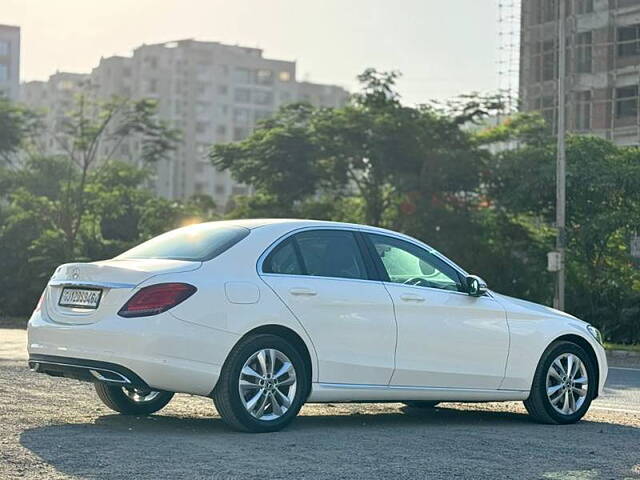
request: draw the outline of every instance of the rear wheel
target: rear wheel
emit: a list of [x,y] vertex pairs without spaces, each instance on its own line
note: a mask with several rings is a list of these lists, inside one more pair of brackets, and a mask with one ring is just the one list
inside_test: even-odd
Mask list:
[[236,346],[227,359],[214,393],[214,403],[223,420],[234,429],[253,432],[267,432],[280,430],[292,421],[298,413],[306,398],[309,390],[308,375],[301,355],[296,348],[283,338],[269,334],[260,334],[246,339]]
[[564,424],[575,423],[583,417],[589,408],[597,388],[596,381],[596,366],[583,348],[571,342],[561,341],[551,345],[543,354],[535,374],[530,396],[524,403],[526,409],[533,419],[541,423],[556,424]]
[[426,409],[431,409],[436,407],[440,402],[436,401],[407,401],[402,403],[411,408]]
[[172,392],[156,391],[148,389],[142,389],[116,386],[103,383],[95,383],[95,389],[99,397],[106,406],[115,411],[123,414],[134,415],[146,415],[154,413],[158,411],[168,404],[174,395]]

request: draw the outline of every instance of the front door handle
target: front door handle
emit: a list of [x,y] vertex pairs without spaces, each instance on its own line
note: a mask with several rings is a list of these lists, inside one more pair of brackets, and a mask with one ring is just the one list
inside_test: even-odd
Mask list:
[[409,293],[405,293],[400,296],[401,299],[406,302],[423,302],[425,301],[425,297],[421,296],[421,295]]
[[289,293],[296,296],[313,296],[317,295],[317,292],[311,289],[302,287],[294,287],[289,290]]

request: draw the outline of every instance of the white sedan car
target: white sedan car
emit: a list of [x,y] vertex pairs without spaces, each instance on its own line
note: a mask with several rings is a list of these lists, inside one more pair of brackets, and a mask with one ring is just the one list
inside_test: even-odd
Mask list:
[[176,392],[212,397],[218,411],[227,424],[239,430],[258,432],[280,430],[295,417],[305,402],[403,402],[414,408],[430,408],[441,402],[522,401],[536,421],[559,424],[575,422],[584,416],[593,399],[601,393],[607,376],[607,363],[599,332],[592,326],[561,311],[491,292],[479,277],[472,276],[424,243],[405,235],[378,228],[350,224],[299,220],[247,220],[204,223],[177,229],[150,240],[111,260],[61,265],[53,274],[28,325],[29,366],[36,372],[93,381],[99,398],[109,407],[124,414],[150,414],[163,408]]

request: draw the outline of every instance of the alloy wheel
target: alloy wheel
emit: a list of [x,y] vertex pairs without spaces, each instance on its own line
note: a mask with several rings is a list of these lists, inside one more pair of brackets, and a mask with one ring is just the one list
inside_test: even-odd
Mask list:
[[156,398],[160,393],[159,391],[139,389],[133,388],[122,387],[124,394],[131,400],[136,403],[143,403],[150,402]]
[[286,355],[277,349],[267,348],[258,351],[249,357],[241,370],[239,378],[239,393],[245,410],[256,419],[268,421],[275,420],[283,416],[293,403],[297,386],[296,372],[292,362]]
[[548,370],[546,378],[546,391],[548,399],[551,404],[556,411],[563,415],[572,415],[578,411],[582,406],[587,398],[589,383],[587,369],[583,361],[576,355],[572,353],[563,353],[556,358],[551,364]]

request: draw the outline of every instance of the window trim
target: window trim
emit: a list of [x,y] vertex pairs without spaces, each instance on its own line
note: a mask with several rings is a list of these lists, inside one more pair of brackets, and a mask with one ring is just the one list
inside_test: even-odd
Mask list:
[[380,234],[376,232],[364,232],[364,238],[367,244],[369,254],[373,257],[377,270],[382,282],[386,284],[408,286],[422,288],[428,288],[434,290],[452,293],[462,293],[468,296],[468,293],[460,290],[454,291],[441,288],[418,285],[407,285],[391,281],[380,257],[375,249],[372,239],[368,237],[368,234],[391,238],[391,239],[411,245],[421,250],[434,257],[453,270],[458,278],[459,288],[464,288],[466,275],[462,275],[460,271],[444,259],[434,251],[425,248],[412,242],[410,242],[404,239],[389,235]]
[[[401,284],[387,282],[380,275],[376,266],[371,279],[351,279],[340,277],[326,277],[307,275],[284,274],[264,272],[263,265],[270,253],[289,238],[304,231],[315,230],[336,230],[353,232],[356,237],[366,244],[367,240],[362,234],[368,233],[385,236],[412,244],[432,254],[449,266],[463,279],[469,275],[466,271],[436,250],[412,237],[397,233],[364,226],[351,226],[316,225],[312,226],[300,227],[285,233],[278,237],[265,249],[256,262],[256,273],[261,277],[279,277],[335,280],[357,282],[373,282],[397,286]],[[468,296],[468,293],[441,289],[430,287],[420,287],[405,285],[406,288],[428,289],[435,292]],[[363,245],[359,245],[366,266],[371,261],[375,266],[375,257],[371,257],[370,246],[363,250]],[[492,293],[488,292],[484,295],[493,298]]]
[[[327,226],[314,226],[312,227],[305,227],[289,232],[283,236],[279,237],[258,259],[257,270],[258,275],[263,276],[284,276],[289,277],[320,278],[337,280],[356,281],[380,281],[377,277],[377,272],[372,267],[371,260],[368,256],[368,251],[363,250],[363,239],[359,238],[359,231],[356,229]],[[299,234],[313,231],[334,231],[352,233],[356,244],[356,247],[360,254],[364,265],[367,278],[352,278],[311,275],[307,274],[307,267],[304,261],[299,245],[295,236]],[[289,241],[292,243],[297,259],[302,271],[306,273],[300,274],[272,273],[264,271],[264,265],[269,259],[272,253]]]

